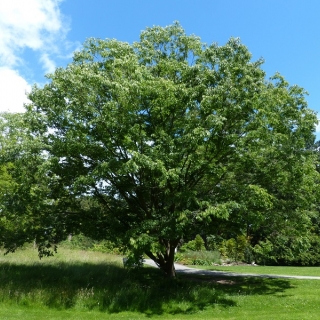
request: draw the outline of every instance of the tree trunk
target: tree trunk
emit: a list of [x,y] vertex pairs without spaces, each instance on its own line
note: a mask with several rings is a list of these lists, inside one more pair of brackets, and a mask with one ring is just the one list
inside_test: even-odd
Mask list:
[[167,276],[171,278],[172,278],[176,277],[176,273],[174,265],[175,250],[176,246],[175,241],[174,244],[170,244],[170,242],[168,242],[167,249],[165,253],[157,253],[157,256],[150,252],[146,252],[146,253],[151,259],[155,261],[155,262],[158,266],[165,274]]
[[160,264],[160,269],[163,270],[166,275],[167,276],[171,278],[172,278],[176,277],[176,273],[174,265],[174,262],[171,262],[171,264],[168,260],[162,267]]

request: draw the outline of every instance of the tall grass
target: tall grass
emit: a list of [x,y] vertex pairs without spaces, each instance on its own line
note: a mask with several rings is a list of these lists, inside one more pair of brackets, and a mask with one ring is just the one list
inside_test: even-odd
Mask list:
[[87,310],[97,310],[112,313],[124,311],[132,311],[150,314],[189,312],[195,312],[201,310],[204,306],[219,303],[230,305],[234,304],[232,300],[226,300],[216,289],[213,283],[204,284],[181,279],[173,280],[165,278],[160,271],[152,268],[145,268],[141,270],[132,270],[123,268],[121,257],[113,256],[97,252],[61,249],[56,256],[39,260],[35,250],[28,249],[0,258],[0,304],[34,307],[47,307],[62,310],[72,309],[80,311]]
[[[166,279],[158,269],[147,267],[137,270],[124,269],[121,257],[95,252],[76,250],[60,249],[55,257],[38,259],[36,250],[29,248],[6,256],[0,255],[0,319],[43,319],[100,319],[115,318],[138,319],[149,317],[167,319],[171,318],[180,319],[247,319],[253,317],[257,319],[271,319],[270,306],[279,319],[297,319],[307,318],[313,315],[315,319],[320,311],[317,302],[320,291],[316,282],[308,281],[296,281],[284,279],[238,278],[218,278],[181,275],[176,279]],[[287,310],[294,312],[288,318]],[[28,318],[27,314],[33,314]]]

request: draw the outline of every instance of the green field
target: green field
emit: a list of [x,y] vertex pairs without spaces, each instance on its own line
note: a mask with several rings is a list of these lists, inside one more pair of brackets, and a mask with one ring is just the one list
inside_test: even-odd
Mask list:
[[194,266],[189,266],[189,267],[201,269],[205,270],[218,271],[237,273],[251,274],[255,274],[259,275],[263,274],[274,275],[303,276],[311,276],[320,277],[320,267],[308,267],[276,266],[250,266],[244,265],[222,266]]
[[[146,267],[141,270],[127,270],[122,267],[121,257],[86,251],[60,249],[56,256],[39,261],[36,250],[27,249],[6,256],[0,255],[0,319],[167,319],[314,319],[318,319],[320,312],[319,298],[320,294],[320,280],[303,280],[283,279],[206,277],[181,275],[175,280],[166,279],[156,268]],[[286,274],[294,272],[294,268],[283,268]],[[273,268],[265,267],[263,273],[271,273]],[[296,268],[300,270],[307,270],[310,268]]]

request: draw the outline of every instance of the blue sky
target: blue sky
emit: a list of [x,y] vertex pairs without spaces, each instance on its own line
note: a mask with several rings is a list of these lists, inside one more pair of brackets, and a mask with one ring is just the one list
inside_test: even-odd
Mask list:
[[[292,84],[298,84],[310,93],[306,98],[310,108],[320,113],[320,1],[316,0],[184,0],[77,0],[0,0],[0,111],[23,111],[23,102],[26,102],[25,92],[29,90],[34,83],[41,85],[47,81],[44,75],[59,66],[66,66],[71,60],[72,55],[88,37],[113,38],[131,43],[138,40],[140,32],[149,26],[156,25],[167,26],[177,19],[188,34],[194,33],[207,43],[216,42],[222,46],[231,37],[239,37],[252,54],[254,60],[264,57],[265,63],[262,68],[271,76],[278,71]],[[320,138],[320,126],[317,137]]]

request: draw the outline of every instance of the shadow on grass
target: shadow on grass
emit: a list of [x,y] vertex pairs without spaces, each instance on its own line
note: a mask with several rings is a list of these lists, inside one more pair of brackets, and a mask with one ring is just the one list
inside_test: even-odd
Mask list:
[[126,311],[141,312],[150,316],[168,313],[173,314],[193,313],[208,308],[213,308],[217,305],[224,307],[236,306],[235,297],[242,294],[249,295],[268,295],[278,293],[283,293],[291,287],[288,279],[237,278],[217,278],[205,276],[181,275],[176,279],[167,279],[156,269],[147,267],[139,270],[127,270],[118,264],[104,263],[96,264],[80,263],[65,263],[25,265],[21,264],[4,263],[0,264],[0,303],[5,303],[32,306],[44,306],[57,309],[91,310],[96,309],[104,312],[115,313]]

